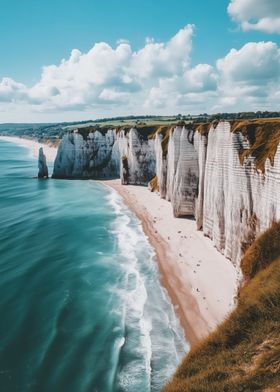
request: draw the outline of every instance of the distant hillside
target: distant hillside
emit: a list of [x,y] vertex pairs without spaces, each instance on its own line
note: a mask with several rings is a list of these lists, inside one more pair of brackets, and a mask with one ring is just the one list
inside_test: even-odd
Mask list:
[[195,115],[186,114],[188,115],[181,114],[170,116],[140,115],[141,116],[128,116],[109,118],[102,118],[94,120],[90,120],[73,122],[51,123],[10,123],[0,124],[0,135],[10,135],[41,140],[61,139],[66,132],[79,128],[79,129],[92,127],[100,129],[105,128],[127,127],[164,126],[168,126],[183,121],[186,123],[211,123],[215,120],[233,120],[246,119],[273,118],[280,118],[280,112],[258,111],[260,112],[223,113],[219,113],[210,115],[206,113]]
[[164,388],[163,392],[256,392],[260,391],[271,392],[280,390],[280,223],[276,223],[255,241],[248,250],[242,260],[241,266],[246,282],[240,293],[238,307],[217,330],[198,345],[194,347],[178,369],[172,381]]

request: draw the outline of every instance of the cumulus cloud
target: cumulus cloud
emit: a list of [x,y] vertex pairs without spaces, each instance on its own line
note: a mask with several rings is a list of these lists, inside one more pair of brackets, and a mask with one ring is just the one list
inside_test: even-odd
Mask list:
[[27,89],[24,84],[18,83],[13,80],[13,79],[6,77],[5,76],[0,83],[0,102],[12,102],[16,100],[19,101],[26,99],[27,99]]
[[241,28],[245,31],[252,30],[257,30],[262,31],[268,33],[280,33],[280,0],[231,0],[231,1],[228,7],[228,13],[236,22],[240,24]]
[[178,90],[181,95],[191,91],[197,92],[210,89],[214,89],[217,77],[212,67],[206,64],[201,64],[191,69],[190,58],[192,47],[193,25],[188,25],[178,31],[168,42],[156,42],[150,38],[146,39],[145,45],[139,51],[133,51],[128,41],[119,40],[115,48],[104,42],[95,44],[87,53],[82,53],[77,49],[73,49],[68,59],[64,59],[57,65],[51,65],[43,67],[40,81],[30,88],[7,78],[3,79],[0,86],[0,100],[14,102],[24,101],[43,110],[81,110],[94,107],[98,108],[105,105],[117,105],[127,107],[138,107],[140,111],[151,103],[151,109],[167,104],[168,97],[171,106],[170,97]]
[[133,54],[132,63],[132,70],[134,74],[143,78],[158,77],[167,77],[176,74],[181,74],[187,67],[189,63],[192,46],[192,38],[194,26],[188,25],[183,29],[181,29],[168,43],[157,43],[150,39],[146,40],[146,45],[136,53]]
[[218,60],[215,65],[203,64],[192,65],[191,53],[194,25],[187,25],[166,42],[156,42],[149,37],[141,49],[134,51],[128,41],[121,40],[113,47],[104,42],[96,43],[86,54],[74,48],[69,57],[58,64],[43,67],[40,79],[35,85],[28,87],[10,78],[3,78],[0,82],[0,111],[4,112],[9,104],[12,112],[18,108],[38,113],[46,113],[45,120],[54,113],[63,113],[63,119],[68,118],[67,113],[79,114],[83,112],[100,117],[104,116],[123,115],[144,113],[148,114],[191,113],[221,111],[254,110],[275,108],[279,102],[280,70],[280,50],[274,42],[249,43],[238,49],[231,49],[225,57]]
[[219,80],[218,89],[221,97],[220,101],[221,107],[230,106],[243,106],[243,110],[258,109],[266,107],[271,107],[277,104],[275,98],[279,94],[280,84],[280,50],[276,44],[272,42],[251,42],[246,44],[239,50],[233,49],[223,58],[217,61],[217,68],[219,72]]

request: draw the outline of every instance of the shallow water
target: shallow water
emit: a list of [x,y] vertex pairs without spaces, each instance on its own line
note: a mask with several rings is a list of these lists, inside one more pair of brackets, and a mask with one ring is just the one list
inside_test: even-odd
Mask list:
[[154,253],[143,232],[140,223],[125,205],[116,193],[93,181],[36,180],[37,163],[30,155],[29,150],[11,143],[0,141],[0,348],[0,392],[23,392],[27,391],[56,392],[158,391],[172,374],[187,348],[182,332],[169,299],[160,285]]

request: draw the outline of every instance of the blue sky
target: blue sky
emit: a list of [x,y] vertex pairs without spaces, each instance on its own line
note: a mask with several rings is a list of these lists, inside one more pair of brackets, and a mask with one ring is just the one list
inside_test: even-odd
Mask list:
[[[0,64],[0,121],[54,121],[91,118],[104,116],[147,113],[170,114],[178,112],[197,113],[201,111],[273,109],[279,108],[278,93],[280,60],[279,59],[280,7],[277,0],[266,0],[264,7],[263,0],[199,0],[195,1],[179,0],[144,0],[140,1],[116,0],[99,1],[93,0],[52,0],[44,1],[0,0],[1,11],[0,40],[1,59]],[[80,58],[91,50],[96,43],[102,42],[116,50],[120,40],[128,40],[131,55],[125,47],[125,60],[101,55],[92,55],[86,66],[71,68],[68,79],[63,81],[65,70],[59,70],[59,75],[50,68],[42,79],[42,66],[60,66],[62,59],[68,60],[73,49],[78,49]],[[170,49],[168,43],[177,33],[188,25],[192,25],[178,45]],[[134,57],[145,58],[146,64],[150,61],[153,68],[138,77],[137,70],[141,73],[141,58],[132,71],[131,63],[136,64]],[[109,62],[116,63],[115,67],[109,67],[108,73],[116,73],[116,78],[105,77],[96,64],[100,58],[106,68]],[[156,56],[162,57],[162,63],[158,65],[158,77],[155,62]],[[88,79],[80,79],[80,74],[89,73]],[[156,43],[161,43],[164,47],[160,53]],[[261,93],[261,89],[269,89],[269,95]],[[146,46],[146,37],[150,38],[150,47]],[[168,69],[163,69],[166,61],[171,65]],[[229,75],[226,69],[235,66]],[[249,72],[242,72],[247,65]],[[122,80],[116,80],[121,72]],[[267,61],[267,56],[271,56],[271,62]],[[230,55],[232,49],[238,51]],[[244,79],[248,74],[248,84]],[[98,80],[98,72],[102,74]],[[251,62],[256,57],[256,63]],[[59,83],[54,82],[59,77]]]

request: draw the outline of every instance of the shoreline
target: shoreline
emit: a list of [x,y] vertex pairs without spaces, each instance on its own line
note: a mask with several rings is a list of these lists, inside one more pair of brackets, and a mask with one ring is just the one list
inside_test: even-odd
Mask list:
[[166,289],[181,323],[186,339],[192,346],[215,329],[217,325],[221,323],[234,307],[234,299],[238,283],[237,271],[229,260],[217,251],[211,240],[204,236],[202,232],[196,230],[196,224],[194,220],[174,218],[171,203],[161,198],[156,194],[149,191],[147,187],[132,185],[121,185],[120,180],[106,180],[99,182],[114,189],[123,199],[125,203],[135,214],[142,223],[143,229],[155,251],[162,286]]
[[56,155],[57,151],[57,147],[51,146],[45,143],[38,142],[37,140],[18,137],[19,136],[4,136],[0,135],[0,140],[11,142],[21,146],[26,147],[30,149],[33,157],[38,159],[39,153],[39,148],[42,147],[47,160],[48,161],[50,162],[54,162]]
[[[186,339],[192,346],[215,329],[217,325],[221,323],[234,307],[234,298],[238,285],[238,273],[230,261],[214,248],[212,241],[196,229],[196,222],[190,219],[174,218],[171,203],[161,198],[155,193],[149,192],[148,187],[133,185],[121,185],[120,180],[104,180],[98,182],[115,190],[123,199],[125,203],[141,222],[144,231],[155,251],[161,284],[167,291],[184,331]],[[38,158],[39,148],[42,146],[48,162],[54,162],[58,148],[35,140],[9,136],[0,136],[0,140],[12,142],[30,149],[33,157]]]

